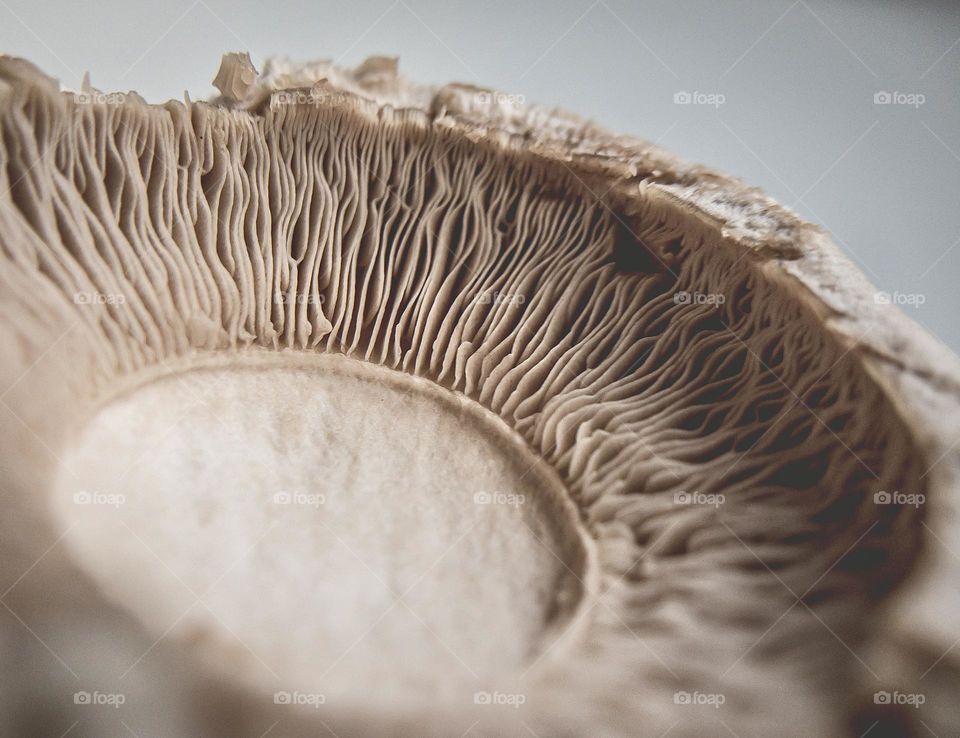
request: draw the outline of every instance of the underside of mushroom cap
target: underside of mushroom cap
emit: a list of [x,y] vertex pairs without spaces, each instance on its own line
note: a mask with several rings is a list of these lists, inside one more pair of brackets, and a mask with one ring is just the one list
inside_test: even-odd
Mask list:
[[[131,93],[67,92],[21,59],[0,58],[0,289],[5,487],[14,527],[2,553],[20,619],[40,627],[56,654],[73,648],[55,623],[68,612],[124,632],[131,656],[122,677],[141,672],[158,684],[215,677],[203,732],[247,702],[235,734],[260,735],[278,708],[270,695],[322,695],[323,708],[281,713],[288,730],[317,731],[320,719],[341,735],[462,733],[562,735],[716,735],[727,725],[741,736],[858,734],[879,716],[876,693],[926,693],[923,707],[897,716],[908,729],[955,727],[956,643],[958,516],[958,361],[886,305],[820,231],[741,183],[573,117],[471,86],[419,87],[397,76],[395,59],[373,58],[354,70],[273,61],[259,74],[244,55],[228,55],[215,81],[222,94],[212,102],[149,105]],[[64,539],[35,576],[14,581],[59,535]],[[377,616],[398,603],[404,617]]]

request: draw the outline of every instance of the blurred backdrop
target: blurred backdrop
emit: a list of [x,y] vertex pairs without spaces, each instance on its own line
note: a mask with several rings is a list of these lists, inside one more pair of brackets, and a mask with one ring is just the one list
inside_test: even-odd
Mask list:
[[831,0],[541,0],[533,3],[514,0],[301,0],[281,2],[234,0],[165,0],[161,2],[46,0],[0,0],[0,51],[26,57],[73,89],[88,70],[94,87],[107,91],[137,90],[153,103],[182,96],[185,89],[195,100],[213,94],[210,83],[224,51],[249,51],[256,65],[275,53],[297,60],[328,58],[352,66],[373,54],[399,55],[401,72],[420,83],[471,82],[523,95],[526,101],[567,108],[615,130],[643,136],[684,157],[724,170],[763,188],[803,217],[826,227],[843,250],[894,303],[956,351],[960,351],[960,37],[960,3]]

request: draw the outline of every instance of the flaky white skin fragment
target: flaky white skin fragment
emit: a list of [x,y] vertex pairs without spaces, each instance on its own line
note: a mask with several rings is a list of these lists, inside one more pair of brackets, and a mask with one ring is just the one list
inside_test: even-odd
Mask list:
[[[197,394],[192,371],[220,359],[240,369],[267,351],[284,361],[335,354],[413,377],[493,414],[556,474],[579,517],[547,544],[579,578],[598,580],[597,592],[584,584],[563,648],[531,648],[527,660],[504,658],[501,692],[524,698],[502,706],[391,695],[392,673],[369,672],[367,688],[387,698],[367,706],[331,699],[319,718],[339,734],[696,735],[850,735],[869,728],[877,690],[925,691],[930,699],[902,720],[943,733],[958,723],[949,691],[956,674],[957,561],[958,408],[958,364],[895,311],[875,304],[870,287],[820,233],[762,195],[722,175],[678,161],[650,144],[468,86],[418,87],[397,77],[395,59],[375,58],[353,71],[273,62],[253,81],[246,60],[233,54],[217,77],[222,96],[212,104],[79,100],[21,60],[0,60],[0,296],[6,419],[1,432],[12,531],[3,543],[4,572],[11,583],[90,509],[70,512],[69,461],[90,452],[84,467],[101,473],[82,433],[107,432],[117,385],[149,393],[147,379],[166,372]],[[263,621],[278,629],[253,647],[231,630],[252,598],[241,581],[220,600],[222,610],[186,653],[164,606],[189,603],[159,586],[131,595],[133,574],[110,571],[110,546],[69,533],[32,576],[16,582],[18,616],[53,634],[58,612],[107,623],[129,640],[131,672],[160,685],[216,678],[191,733],[259,735],[279,718],[288,733],[318,733],[317,714],[272,705],[289,653],[314,647],[278,626],[290,613],[280,610]],[[149,554],[177,542],[177,519],[164,513],[161,507],[129,522]],[[877,505],[874,495],[891,491],[925,496],[924,506]],[[462,626],[471,605],[458,600],[427,605]],[[211,490],[186,474],[177,485],[205,500]],[[308,565],[290,556],[285,575],[308,578]],[[174,433],[186,403],[170,402],[166,419]],[[208,456],[224,448],[230,430],[209,435]],[[516,645],[503,619],[486,636]],[[548,561],[532,570],[553,583],[560,570]],[[216,664],[261,663],[226,677]],[[61,495],[56,519],[45,508],[50,495]],[[340,682],[312,688],[340,695]],[[451,666],[438,658],[434,678]]]

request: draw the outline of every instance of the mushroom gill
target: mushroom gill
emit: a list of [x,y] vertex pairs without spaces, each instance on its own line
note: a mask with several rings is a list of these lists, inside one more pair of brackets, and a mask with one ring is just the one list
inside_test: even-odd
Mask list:
[[[243,56],[228,55],[217,78],[221,98],[149,105],[132,93],[67,92],[23,60],[0,58],[0,328],[6,516],[2,557],[8,618],[3,635],[31,668],[30,711],[10,696],[13,731],[74,714],[61,682],[90,693],[134,695],[108,721],[131,715],[160,734],[259,735],[278,719],[285,734],[408,735],[720,735],[858,735],[872,724],[904,734],[958,725],[948,688],[958,673],[955,655],[929,665],[952,642],[956,563],[933,542],[957,543],[957,365],[895,312],[872,304],[870,289],[821,233],[755,191],[630,138],[467,86],[419,88],[397,76],[394,61],[375,57],[354,71],[273,63],[259,75]],[[926,694],[922,706],[885,703],[878,693]],[[109,669],[86,646],[108,630]]]

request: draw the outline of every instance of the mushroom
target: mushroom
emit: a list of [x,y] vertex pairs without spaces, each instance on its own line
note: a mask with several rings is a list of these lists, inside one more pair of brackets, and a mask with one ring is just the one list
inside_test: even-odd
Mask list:
[[0,57],[0,329],[2,396],[4,639],[18,655],[1,668],[28,686],[5,695],[10,732],[103,722],[166,735],[318,734],[363,735],[858,735],[878,724],[904,735],[957,729],[958,639],[960,364],[886,301],[821,232],[753,188],[632,138],[498,92],[465,85],[419,87],[398,76],[396,59],[376,56],[354,70],[273,60],[259,73],[246,55],[227,54],[215,81],[220,97],[150,106],[135,93],[67,92],[25,60]]

